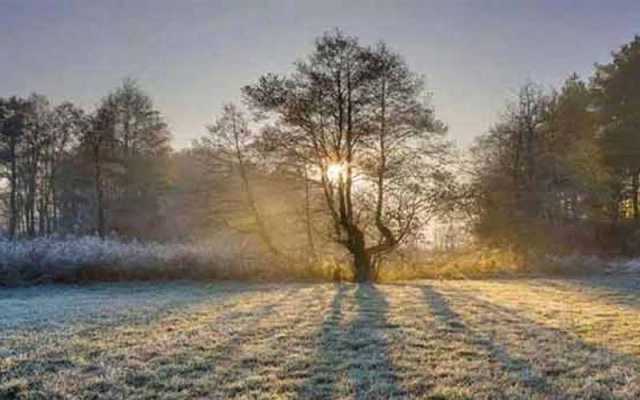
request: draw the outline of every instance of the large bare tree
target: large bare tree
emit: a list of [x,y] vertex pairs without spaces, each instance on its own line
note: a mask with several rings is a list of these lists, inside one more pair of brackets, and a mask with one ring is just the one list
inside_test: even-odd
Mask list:
[[313,53],[305,60],[295,64],[295,72],[289,76],[265,75],[255,84],[244,88],[244,93],[251,107],[270,124],[265,140],[273,153],[294,156],[311,170],[305,172],[321,186],[327,210],[333,223],[334,239],[352,255],[355,280],[366,281],[376,279],[376,263],[384,256],[400,246],[406,238],[419,232],[427,218],[440,206],[441,196],[450,183],[445,163],[449,148],[443,137],[446,130],[443,124],[435,118],[433,110],[427,103],[422,79],[410,71],[403,59],[382,43],[372,47],[361,46],[356,39],[335,31],[318,38]]

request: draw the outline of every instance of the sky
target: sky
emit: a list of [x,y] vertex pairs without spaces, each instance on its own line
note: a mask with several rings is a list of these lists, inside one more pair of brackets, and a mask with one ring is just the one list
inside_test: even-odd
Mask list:
[[531,80],[547,86],[558,86],[572,71],[588,78],[595,63],[607,63],[611,52],[640,34],[640,0],[509,0],[335,1],[253,0],[206,1],[184,0],[0,0],[0,96],[27,95],[33,92],[45,94],[55,102],[69,100],[90,110],[125,78],[135,78],[152,98],[165,117],[173,133],[175,146],[179,149],[205,133],[205,126],[212,123],[224,103],[241,100],[240,88],[267,72],[284,73],[292,71],[292,63],[310,53],[315,38],[328,30],[338,28],[368,44],[382,40],[404,56],[413,71],[424,75],[438,116],[448,125],[451,138],[463,147],[472,143],[474,137],[487,131],[521,84]]

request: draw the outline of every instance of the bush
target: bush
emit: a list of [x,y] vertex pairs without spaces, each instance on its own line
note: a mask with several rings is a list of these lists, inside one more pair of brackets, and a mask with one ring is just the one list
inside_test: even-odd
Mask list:
[[309,268],[305,263],[293,263],[289,265],[266,257],[248,253],[230,243],[168,243],[143,242],[135,241],[125,242],[114,239],[102,239],[90,236],[73,238],[40,238],[16,241],[0,239],[0,285],[9,286],[52,282],[73,283],[96,281],[154,280],[187,279],[201,280],[222,279],[287,280],[330,279],[330,272],[325,268]]

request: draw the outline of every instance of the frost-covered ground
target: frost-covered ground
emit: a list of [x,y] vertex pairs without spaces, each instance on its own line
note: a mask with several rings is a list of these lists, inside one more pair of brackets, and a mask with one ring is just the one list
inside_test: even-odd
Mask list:
[[632,276],[562,280],[539,279],[500,281],[423,281],[397,285],[272,284],[122,284],[82,286],[46,286],[21,289],[0,289],[0,398],[392,398],[467,398],[574,399],[640,398],[640,277]]

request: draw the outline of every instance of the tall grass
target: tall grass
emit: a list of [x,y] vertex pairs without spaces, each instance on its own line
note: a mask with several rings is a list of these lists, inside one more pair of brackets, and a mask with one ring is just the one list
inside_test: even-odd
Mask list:
[[0,239],[0,285],[10,286],[25,284],[54,282],[75,283],[89,281],[160,280],[177,279],[251,279],[260,280],[321,279],[330,275],[326,268],[310,267],[304,263],[285,264],[243,248],[230,240],[198,243],[163,243],[132,241],[125,241],[88,236],[68,238],[40,238],[16,241]]
[[[0,238],[0,286],[10,286],[53,282],[74,283],[93,281],[164,280],[186,279],[199,280],[220,280],[224,279],[286,281],[316,281],[349,280],[353,279],[347,258],[338,258],[328,254],[312,263],[302,255],[281,260],[271,258],[249,246],[243,246],[230,238],[198,243],[167,243],[127,241],[89,237],[58,238],[54,237],[14,241]],[[541,256],[526,268],[521,267],[518,255],[505,250],[474,248],[448,252],[406,254],[384,261],[379,276],[380,282],[422,279],[477,279],[539,275],[584,275],[606,272],[640,272],[640,260],[609,260],[578,255],[557,257]]]
[[479,248],[471,247],[444,252],[422,252],[406,254],[402,257],[395,257],[386,262],[380,274],[380,280],[384,282],[423,279],[469,279],[510,278],[540,276],[580,276],[607,273],[629,273],[640,272],[640,260],[626,259],[607,259],[592,255],[572,254],[563,255],[541,254],[531,258],[527,264],[521,255],[509,250],[494,248]]

